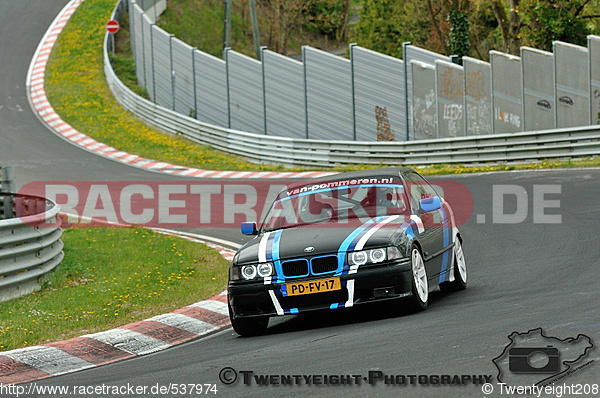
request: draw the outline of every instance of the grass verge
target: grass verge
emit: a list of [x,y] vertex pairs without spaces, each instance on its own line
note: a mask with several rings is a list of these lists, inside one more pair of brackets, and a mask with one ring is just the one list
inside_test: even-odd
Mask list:
[[[157,132],[144,124],[132,114],[121,107],[114,98],[106,82],[103,70],[102,43],[105,31],[104,24],[109,18],[117,0],[89,0],[82,3],[69,21],[54,48],[46,72],[46,91],[50,102],[58,114],[76,129],[110,146],[145,157],[186,166],[219,170],[261,170],[284,169],[279,167],[252,164],[240,157],[214,150],[207,146],[202,146],[186,139]],[[121,67],[132,72],[126,61],[121,60]]]
[[[287,170],[298,171],[307,169],[289,169],[279,166],[253,164],[240,157],[215,150],[208,146],[202,146],[186,139],[157,132],[141,122],[117,103],[106,83],[103,71],[102,42],[104,34],[104,24],[109,18],[117,0],[86,0],[71,18],[60,37],[52,53],[46,74],[46,90],[51,103],[64,120],[80,131],[115,148],[149,158],[185,166],[216,170]],[[548,160],[543,162],[518,165],[465,166],[444,164],[419,168],[420,172],[425,175],[457,174],[487,171],[573,167],[600,167],[600,157],[578,160]],[[123,81],[141,95],[145,95],[144,90],[137,86],[132,56],[127,37],[128,24],[124,23],[117,42],[118,53],[114,60],[114,65]],[[331,171],[348,171],[382,167],[375,165],[355,165],[332,168]]]
[[39,292],[0,304],[0,350],[6,350],[58,341],[123,325],[174,310],[212,296],[222,290],[227,280],[227,261],[216,251],[201,244],[139,228],[72,228],[65,231],[63,237],[65,258]]

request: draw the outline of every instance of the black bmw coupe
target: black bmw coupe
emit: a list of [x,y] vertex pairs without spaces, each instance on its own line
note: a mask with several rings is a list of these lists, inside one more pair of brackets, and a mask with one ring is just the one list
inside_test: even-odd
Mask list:
[[228,288],[229,313],[234,330],[241,335],[256,335],[266,331],[270,317],[318,310],[335,311],[365,303],[388,300],[395,305],[407,306],[414,311],[427,309],[429,293],[438,286],[445,290],[461,290],[466,288],[467,272],[462,246],[462,238],[455,224],[452,209],[426,180],[414,170],[407,168],[392,168],[340,174],[290,185],[279,194],[260,226],[253,222],[242,223],[242,233],[256,236],[237,252],[230,266]]

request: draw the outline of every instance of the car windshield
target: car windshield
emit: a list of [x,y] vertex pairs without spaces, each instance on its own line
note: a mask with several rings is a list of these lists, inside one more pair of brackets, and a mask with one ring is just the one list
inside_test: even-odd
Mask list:
[[305,225],[337,222],[343,224],[352,219],[358,219],[363,222],[371,218],[378,216],[398,214],[404,214],[407,210],[405,203],[404,187],[399,184],[366,184],[362,185],[322,188],[303,192],[291,191],[284,191],[280,193],[268,212],[262,224],[262,230],[268,231]]

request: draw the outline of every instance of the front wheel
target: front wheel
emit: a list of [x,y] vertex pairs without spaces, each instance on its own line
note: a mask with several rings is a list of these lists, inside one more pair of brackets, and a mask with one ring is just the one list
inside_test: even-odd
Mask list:
[[412,295],[409,301],[410,308],[415,312],[422,311],[426,309],[428,305],[428,297],[429,289],[427,275],[423,258],[420,251],[415,247],[413,247],[411,255],[412,275]]
[[460,239],[457,236],[455,240],[454,255],[454,269],[453,271],[455,280],[451,282],[447,282],[440,284],[440,289],[443,291],[456,291],[465,290],[467,286],[467,270],[465,258]]
[[229,315],[232,327],[236,333],[242,336],[256,336],[264,333],[268,326],[269,318],[266,316],[261,316],[245,318],[235,318],[233,317],[231,308],[228,304],[229,310]]

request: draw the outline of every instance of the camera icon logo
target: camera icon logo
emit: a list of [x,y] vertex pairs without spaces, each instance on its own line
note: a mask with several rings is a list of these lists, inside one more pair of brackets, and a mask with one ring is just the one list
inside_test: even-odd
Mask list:
[[554,374],[559,372],[560,368],[560,353],[558,349],[552,346],[545,347],[527,347],[511,348],[509,351],[509,371],[518,374]]
[[516,331],[507,336],[509,342],[502,351],[493,361],[498,371],[497,380],[510,386],[539,385],[552,383],[586,367],[585,359],[590,363],[589,352],[594,348],[594,344],[589,336],[580,333],[575,337],[559,338],[545,334],[541,327],[522,332]]

